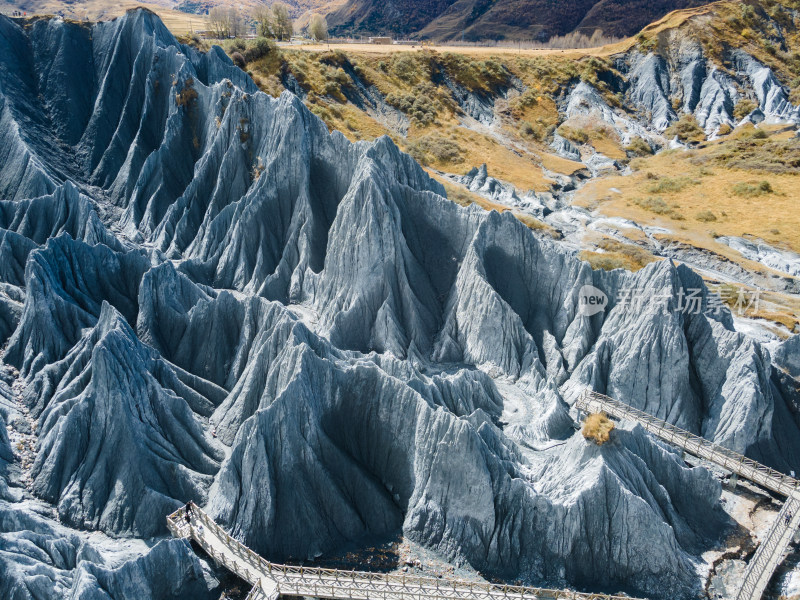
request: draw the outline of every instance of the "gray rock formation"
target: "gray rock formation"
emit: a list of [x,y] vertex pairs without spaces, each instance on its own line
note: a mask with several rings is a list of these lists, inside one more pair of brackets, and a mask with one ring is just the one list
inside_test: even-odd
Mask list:
[[[704,54],[702,47],[679,30],[666,31],[660,53],[643,54],[635,50],[616,57],[616,66],[622,74],[621,90],[625,97],[625,109],[612,109],[592,86],[585,82],[578,83],[570,92],[562,111],[568,119],[584,114],[610,125],[625,144],[634,134],[657,146],[664,146],[666,141],[658,136],[683,113],[694,115],[709,137],[713,137],[722,125],[734,126],[738,124],[734,114],[735,105],[745,97],[752,98],[759,106],[743,120],[753,122],[784,123],[800,125],[800,107],[793,106],[788,99],[788,92],[770,69],[742,50],[734,50],[726,57],[733,66],[730,71],[722,70]],[[638,119],[631,119],[630,113],[638,114]],[[562,145],[556,140],[557,149]]]
[[774,360],[777,365],[786,371],[794,378],[800,379],[800,333],[786,340],[778,346],[774,353]]
[[[265,95],[217,49],[203,55],[177,43],[153,14],[140,9],[112,22],[89,26],[42,18],[26,29],[0,16],[0,195],[0,281],[0,331],[9,341],[2,360],[19,368],[25,389],[22,403],[37,426],[32,499],[12,470],[28,468],[17,459],[1,477],[13,492],[0,553],[13,576],[2,582],[17,597],[122,598],[196,598],[213,588],[183,542],[163,542],[120,566],[105,564],[68,539],[58,557],[40,550],[64,532],[44,532],[27,554],[15,541],[33,502],[47,501],[70,526],[129,538],[162,534],[165,514],[192,498],[249,545],[273,558],[308,558],[399,532],[451,559],[508,579],[676,598],[695,598],[702,584],[694,563],[733,526],[721,510],[719,483],[637,429],[619,427],[612,443],[599,448],[574,432],[569,403],[587,385],[782,469],[800,469],[799,425],[785,416],[794,406],[774,381],[770,356],[760,345],[735,332],[727,309],[716,311],[700,277],[665,260],[638,272],[596,272],[551,241],[539,239],[512,215],[460,207],[444,199],[445,190],[387,138],[353,144],[328,129],[288,92],[276,100]],[[568,111],[598,110],[623,135],[637,135],[643,127],[613,111],[589,85],[579,84],[567,100]],[[668,96],[662,63],[650,58],[640,64],[637,96],[645,103],[647,76]],[[580,310],[582,287],[592,284],[611,299],[607,310],[589,317]],[[679,311],[685,289],[698,289],[697,312]],[[59,583],[53,593],[40,592],[37,568]],[[620,300],[630,288],[645,302],[635,309]],[[490,177],[478,171],[472,180],[491,187]]]
[[219,597],[211,592],[217,584],[207,566],[203,565],[186,542],[178,540],[161,541],[148,551],[145,546],[138,552],[106,552],[106,547],[98,547],[87,539],[32,511],[22,511],[13,504],[0,501],[0,591],[0,595],[11,600],[36,600],[50,598],[73,600],[104,600],[130,598],[149,600],[169,600],[181,598],[204,600]]
[[718,240],[738,252],[746,258],[760,263],[779,272],[796,278],[800,276],[800,255],[793,252],[776,248],[761,240],[751,240],[739,237],[721,236]]

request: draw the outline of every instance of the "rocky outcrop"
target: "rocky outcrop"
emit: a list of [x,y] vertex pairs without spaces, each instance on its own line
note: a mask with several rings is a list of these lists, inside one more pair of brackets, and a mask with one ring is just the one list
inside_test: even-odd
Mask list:
[[57,506],[61,520],[79,527],[97,528],[116,533],[133,533],[147,538],[165,529],[164,516],[190,500],[202,503],[223,454],[205,434],[193,411],[209,412],[209,402],[179,378],[168,366],[137,340],[133,331],[109,304],[104,303],[99,319],[92,331],[81,339],[64,359],[42,370],[32,384],[29,400],[39,421],[37,457],[33,466],[34,492]]
[[[735,126],[743,121],[800,124],[800,108],[789,103],[787,90],[769,68],[742,50],[729,50],[726,57],[733,69],[722,69],[717,61],[707,57],[701,45],[689,37],[679,28],[663,33],[659,52],[646,54],[636,49],[615,57],[615,65],[622,76],[619,85],[625,99],[623,107],[611,108],[598,91],[586,82],[580,82],[571,89],[561,109],[566,118],[587,117],[603,122],[613,129],[624,145],[634,136],[642,137],[653,146],[662,147],[667,141],[658,136],[683,114],[692,114],[709,137],[714,137],[722,125]],[[752,99],[757,105],[753,112],[740,121],[734,115],[736,106],[742,99]],[[570,151],[556,138],[553,144],[565,157]]]
[[[32,487],[70,526],[135,537],[162,534],[165,515],[189,498],[201,504],[249,545],[273,557],[305,559],[398,532],[452,559],[507,579],[679,598],[695,598],[701,584],[693,561],[732,526],[720,509],[720,485],[703,469],[691,469],[638,429],[618,429],[613,442],[600,449],[575,432],[569,404],[586,385],[782,469],[799,468],[798,429],[772,379],[770,356],[760,345],[735,332],[727,309],[716,310],[700,277],[665,260],[638,272],[596,272],[552,241],[538,238],[512,215],[460,207],[444,198],[445,190],[387,138],[353,144],[315,118],[293,94],[268,98],[217,49],[203,55],[177,44],[154,15],[142,10],[94,27],[41,19],[25,30],[3,17],[0,95],[14,155],[0,159],[0,226],[3,232],[0,313],[10,337],[3,360],[19,368],[38,439]],[[169,542],[121,570],[97,563],[64,567],[61,588],[82,598],[146,595],[172,577],[174,597],[191,597],[199,572],[181,542]],[[597,111],[625,139],[644,130],[609,107],[596,90],[581,82],[565,102],[574,117]],[[609,297],[608,309],[589,316],[580,305],[586,285]],[[483,170],[469,175],[481,193],[505,193]],[[641,67],[640,83],[649,71],[667,95],[658,60]],[[688,288],[700,295],[696,312],[683,311],[679,304]],[[633,288],[645,305],[634,309],[622,299]],[[74,47],[75,62],[62,60],[64,43]],[[27,571],[12,579],[19,588],[31,577]],[[17,551],[7,560],[31,565]],[[21,501],[10,512],[29,513]]]
[[204,600],[219,596],[212,593],[217,584],[207,566],[203,565],[186,542],[178,540],[162,541],[149,550],[109,552],[58,524],[32,512],[24,512],[13,504],[0,501],[0,567],[4,576],[0,579],[0,593],[2,597],[17,600],[37,600],[51,598],[74,600],[105,600],[129,598],[140,598],[148,600],[189,599]]
[[777,365],[786,371],[794,378],[800,379],[800,335],[794,335],[780,344],[774,353],[774,360]]

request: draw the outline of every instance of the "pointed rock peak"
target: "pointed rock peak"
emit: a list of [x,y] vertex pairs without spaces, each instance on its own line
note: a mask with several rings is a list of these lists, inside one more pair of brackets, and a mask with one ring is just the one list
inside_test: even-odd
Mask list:
[[132,339],[137,338],[133,330],[122,315],[109,303],[103,299],[99,317],[95,329],[98,339],[102,339],[113,331],[118,331],[123,335]]

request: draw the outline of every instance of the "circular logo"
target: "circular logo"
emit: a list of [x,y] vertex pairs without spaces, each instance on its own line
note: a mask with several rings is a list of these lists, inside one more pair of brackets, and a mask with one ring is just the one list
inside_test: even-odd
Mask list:
[[608,297],[603,291],[591,285],[583,285],[579,291],[579,300],[578,314],[588,316],[592,316],[605,310],[608,305]]

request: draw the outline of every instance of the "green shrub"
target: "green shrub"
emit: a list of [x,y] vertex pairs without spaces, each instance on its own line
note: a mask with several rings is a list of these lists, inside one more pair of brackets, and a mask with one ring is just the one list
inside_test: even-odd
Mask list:
[[243,55],[240,52],[236,51],[231,54],[231,59],[236,66],[242,69],[244,69],[246,65],[246,61]]
[[408,115],[418,125],[428,125],[435,122],[436,117],[443,107],[439,97],[438,89],[430,83],[427,82],[416,85],[412,93],[406,94],[398,94],[390,93],[386,98],[387,103],[393,106]]
[[500,63],[492,59],[478,60],[465,55],[446,52],[441,57],[441,63],[445,70],[452,80],[471,91],[480,91],[493,92],[499,88],[507,86],[511,76],[508,70]]
[[413,83],[421,79],[428,79],[428,70],[425,65],[421,64],[414,56],[404,53],[396,55],[392,61],[391,69],[393,74],[400,79],[408,83]]
[[540,122],[533,124],[527,121],[523,121],[520,126],[520,133],[523,137],[541,141],[547,137],[548,133],[548,129]]
[[262,37],[258,38],[242,52],[244,58],[247,63],[252,62],[266,56],[275,50],[276,48],[275,44],[266,38]]

